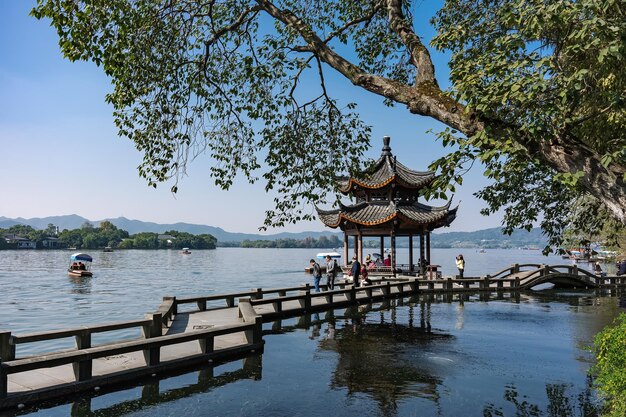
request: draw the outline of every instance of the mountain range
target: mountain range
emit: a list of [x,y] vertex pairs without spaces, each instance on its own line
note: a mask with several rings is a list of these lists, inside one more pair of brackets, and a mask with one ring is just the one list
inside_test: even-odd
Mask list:
[[[161,224],[128,219],[124,217],[110,218],[97,221],[92,221],[74,214],[69,215],[27,219],[23,218],[9,218],[0,216],[0,227],[5,229],[18,224],[28,225],[36,229],[46,229],[49,224],[57,226],[60,230],[69,229],[77,229],[87,222],[96,227],[103,221],[107,220],[119,228],[128,231],[130,235],[142,232],[162,233],[172,230],[194,234],[212,234],[220,243],[231,242],[240,242],[246,240],[263,240],[294,239],[299,240],[309,237],[317,239],[321,236],[336,236],[343,240],[343,233],[330,231],[321,232],[311,231],[295,233],[285,232],[268,235],[228,232],[221,228],[207,225],[185,223]],[[463,248],[507,248],[526,247],[541,248],[546,245],[547,240],[539,228],[534,228],[529,232],[522,230],[516,230],[511,236],[503,235],[500,228],[491,228],[470,232],[460,232],[432,233],[431,238],[431,247],[450,248],[456,247]],[[398,247],[408,246],[408,239],[399,238],[397,243]]]

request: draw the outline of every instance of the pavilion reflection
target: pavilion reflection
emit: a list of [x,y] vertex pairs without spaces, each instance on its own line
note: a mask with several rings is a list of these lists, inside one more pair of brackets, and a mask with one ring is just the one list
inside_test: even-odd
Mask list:
[[[434,329],[431,325],[430,300],[416,298],[398,299],[375,304],[367,304],[329,312],[321,316],[316,314],[304,316],[292,327],[305,328],[310,331],[309,338],[318,340],[318,349],[320,353],[325,351],[336,352],[337,362],[330,381],[331,390],[346,390],[348,398],[355,398],[363,394],[370,396],[377,404],[382,415],[396,415],[399,403],[406,398],[422,397],[438,404],[440,397],[438,390],[441,384],[441,361],[447,360],[439,356],[438,352],[453,350],[451,345],[455,339],[453,335]],[[290,327],[274,322],[273,330],[289,331]]]

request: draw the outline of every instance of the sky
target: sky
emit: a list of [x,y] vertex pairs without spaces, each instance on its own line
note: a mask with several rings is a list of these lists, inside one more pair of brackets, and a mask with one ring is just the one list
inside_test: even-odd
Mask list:
[[[137,169],[143,156],[129,139],[118,136],[113,121],[112,108],[105,103],[105,94],[113,88],[101,70],[92,63],[67,61],[60,53],[57,34],[47,20],[39,21],[27,15],[36,2],[29,0],[0,0],[0,216],[29,218],[76,214],[93,221],[122,216],[131,219],[160,223],[186,222],[220,227],[231,232],[257,233],[264,220],[265,211],[273,208],[274,195],[266,193],[262,184],[249,185],[244,179],[237,180],[228,192],[217,188],[209,175],[207,160],[197,159],[187,169],[187,176],[180,180],[176,196],[169,191],[172,183],[162,184],[155,189],[139,176]],[[392,151],[404,165],[416,170],[426,170],[430,163],[447,152],[428,129],[441,130],[440,124],[428,118],[412,115],[404,107],[389,108],[383,105],[382,99],[355,87],[341,78],[330,76],[329,83],[338,97],[355,101],[363,121],[372,126],[371,147],[365,156],[376,159],[380,155],[383,135],[391,136]],[[472,195],[488,183],[479,167],[474,166],[454,195],[453,205],[462,202],[453,225],[438,231],[470,231],[500,226],[501,215],[483,216],[478,213],[485,204]],[[269,230],[265,233],[312,231],[327,231],[319,220]],[[445,54],[432,52],[440,85],[446,86],[447,65]],[[425,22],[433,12],[433,2],[417,2],[416,19]],[[444,205],[442,201],[430,201],[431,205]],[[432,28],[422,32],[430,36]]]

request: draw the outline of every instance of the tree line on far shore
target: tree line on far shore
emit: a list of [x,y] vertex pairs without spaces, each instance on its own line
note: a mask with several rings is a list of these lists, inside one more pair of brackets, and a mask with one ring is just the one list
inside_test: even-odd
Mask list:
[[[150,232],[144,232],[131,235],[126,231],[118,228],[109,221],[102,221],[97,228],[87,221],[78,229],[64,230],[59,232],[55,225],[49,223],[47,229],[39,230],[27,225],[14,225],[7,229],[0,228],[0,249],[17,249],[17,243],[11,242],[13,236],[27,239],[35,243],[36,249],[53,248],[100,249],[107,247],[118,249],[166,249],[170,248],[179,249],[185,247],[193,249],[215,249],[217,245],[217,239],[209,234],[194,235],[186,232],[180,232],[173,230],[162,234]],[[53,245],[47,247],[43,244],[51,238],[57,239]],[[5,236],[9,237],[8,242]]]

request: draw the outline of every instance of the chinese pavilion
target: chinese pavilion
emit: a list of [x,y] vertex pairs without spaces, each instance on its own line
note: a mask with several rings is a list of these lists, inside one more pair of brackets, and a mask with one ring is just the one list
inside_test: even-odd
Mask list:
[[433,207],[419,202],[418,196],[422,188],[429,185],[435,178],[434,172],[430,171],[421,172],[412,170],[397,161],[390,148],[390,138],[385,135],[381,157],[375,162],[372,168],[348,177],[338,177],[338,190],[344,195],[353,197],[355,204],[345,205],[339,202],[339,209],[323,210],[316,207],[319,218],[328,227],[341,229],[344,233],[344,260],[347,266],[348,260],[348,237],[353,236],[357,259],[363,262],[363,237],[380,237],[380,254],[384,257],[384,239],[389,236],[391,245],[391,270],[394,274],[398,269],[396,262],[396,237],[407,236],[409,240],[409,257],[408,272],[417,271],[413,262],[413,236],[419,236],[420,249],[419,272],[424,275],[427,265],[431,265],[430,248],[430,233],[435,229],[450,225],[455,218],[458,207],[450,209],[451,201],[442,207]]

